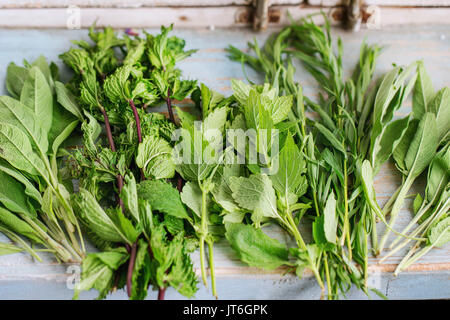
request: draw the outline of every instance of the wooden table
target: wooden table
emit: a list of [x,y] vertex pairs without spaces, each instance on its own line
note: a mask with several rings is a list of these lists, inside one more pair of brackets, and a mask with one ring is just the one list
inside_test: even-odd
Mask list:
[[[349,75],[359,56],[359,47],[365,36],[368,42],[386,46],[378,61],[377,72],[378,76],[389,69],[392,63],[406,64],[418,59],[423,59],[436,89],[450,85],[450,27],[437,26],[397,26],[381,30],[362,30],[358,33],[349,33],[336,28],[332,34],[342,36],[344,45],[344,65]],[[215,258],[219,299],[319,299],[320,290],[312,276],[307,273],[301,281],[292,274],[283,275],[281,270],[266,272],[244,266],[236,257],[225,241],[215,244]],[[230,44],[240,48],[246,48],[246,43],[255,37],[261,44],[271,31],[263,33],[254,33],[246,29],[193,29],[189,30],[175,30],[174,34],[186,39],[187,47],[200,49],[196,54],[180,63],[185,78],[196,79],[224,94],[231,94],[230,80],[234,78],[243,79],[241,64],[228,61],[224,48]],[[379,264],[378,259],[370,258],[370,284],[392,299],[425,299],[450,298],[450,245],[434,249],[411,268],[394,278],[391,273],[402,257],[403,251]],[[28,254],[19,253],[0,257],[0,299],[71,299],[73,292],[70,288],[70,281],[80,266],[57,264],[50,255],[42,254],[44,263],[34,262]],[[21,64],[24,58],[31,61],[41,54],[61,65],[58,55],[70,47],[72,39],[87,39],[87,30],[34,30],[0,29],[0,94],[6,93],[4,82],[7,64],[12,61]],[[377,199],[382,206],[399,184],[400,176],[395,172],[393,163],[387,163],[376,178]],[[304,87],[305,94],[314,99],[317,95],[317,87],[314,81],[301,67],[297,66],[297,79]],[[411,200],[407,200],[395,228],[399,230],[411,220]],[[368,299],[362,292],[352,288],[346,297],[354,299]],[[197,299],[212,299],[211,293],[200,284]],[[270,231],[271,235],[286,242],[287,237],[279,228],[273,227]],[[169,289],[166,294],[167,299],[183,299],[175,290]],[[113,299],[126,299],[126,293],[122,290],[107,297]],[[405,115],[411,107],[410,101],[397,112],[396,116]],[[250,79],[258,83],[262,79],[251,70],[247,70]],[[97,296],[95,290],[82,294],[81,298],[91,299]],[[194,254],[194,260],[198,270],[199,261],[198,254]],[[416,192],[424,189],[419,182],[415,187]],[[157,295],[153,290],[147,298],[154,299]],[[0,241],[9,241],[6,237],[0,234]],[[308,237],[308,230],[303,228],[302,232]],[[63,75],[67,76],[66,69],[62,67]],[[156,28],[149,32],[158,32]]]

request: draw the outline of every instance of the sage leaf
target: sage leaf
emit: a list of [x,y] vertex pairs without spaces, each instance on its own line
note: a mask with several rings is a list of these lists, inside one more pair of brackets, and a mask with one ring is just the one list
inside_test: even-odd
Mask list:
[[440,221],[430,229],[429,233],[428,240],[430,244],[436,247],[440,247],[446,243],[450,241],[450,217],[448,217]]
[[26,134],[15,126],[0,122],[0,157],[8,161],[11,165],[20,170],[28,173],[31,175],[40,175],[44,177],[47,177],[45,166],[43,162],[33,151],[32,146]]
[[46,78],[39,68],[35,67],[30,69],[29,76],[25,82],[20,97],[20,101],[30,109],[36,115],[37,123],[48,133],[50,130],[52,122],[53,106],[53,97],[52,92]]
[[428,75],[422,62],[420,62],[417,67],[418,71],[417,77],[414,88],[413,95],[412,109],[414,118],[421,119],[426,112],[430,111],[430,103],[434,95],[434,90],[429,75]]
[[70,92],[62,82],[56,81],[55,83],[55,87],[57,98],[58,103],[80,120],[83,120],[84,118],[82,113],[75,96]]

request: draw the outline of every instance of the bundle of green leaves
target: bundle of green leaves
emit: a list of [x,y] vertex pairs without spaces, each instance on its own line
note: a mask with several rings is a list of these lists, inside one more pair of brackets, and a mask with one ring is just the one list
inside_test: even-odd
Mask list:
[[[181,71],[175,68],[175,63],[187,57],[195,51],[184,51],[184,41],[176,37],[168,37],[171,28],[161,27],[161,33],[155,36],[147,33],[145,38],[124,36],[119,38],[110,27],[96,33],[92,27],[89,33],[92,43],[81,41],[75,42],[79,48],[72,48],[61,56],[64,62],[74,70],[74,76],[67,85],[82,107],[85,119],[82,125],[84,147],[76,150],[71,158],[70,167],[74,178],[78,179],[80,191],[73,198],[78,215],[89,237],[102,252],[89,254],[83,259],[81,281],[77,286],[75,297],[83,290],[94,288],[100,292],[99,298],[104,298],[109,291],[126,286],[130,299],[144,299],[150,284],[159,290],[159,298],[163,299],[165,288],[171,286],[187,297],[191,297],[197,290],[197,282],[189,254],[197,246],[191,218],[180,199],[180,195],[169,180],[175,177],[175,165],[172,155],[173,143],[171,139],[175,124],[172,107],[172,100],[182,101],[196,89],[196,81],[181,80]],[[165,118],[163,114],[146,112],[152,107],[166,101],[171,122]],[[105,128],[107,145],[103,143],[101,122]]]
[[[70,93],[59,80],[58,69],[55,64],[48,65],[44,57],[40,57],[32,63],[24,61],[24,67],[11,63],[7,70],[6,86],[11,96],[0,96],[0,175],[2,182],[0,189],[0,231],[21,246],[13,250],[26,250],[38,260],[41,260],[35,251],[51,251],[61,262],[80,262],[85,254],[85,249],[79,223],[70,202],[71,182],[61,169],[60,164],[61,157],[65,155],[64,143],[81,120],[80,109],[70,101]],[[32,249],[23,238],[34,244],[42,245],[44,249]],[[2,246],[1,253],[9,252],[11,246]]]
[[[334,51],[328,21],[322,29],[314,23],[311,18],[304,18],[270,37],[261,49],[256,42],[248,45],[257,56],[249,55],[232,46],[227,49],[231,59],[248,65],[265,76],[265,81],[271,83],[277,93],[294,95],[294,106],[288,115],[292,125],[287,126],[299,153],[299,163],[306,162],[306,180],[309,185],[303,198],[313,208],[305,213],[312,221],[313,245],[316,251],[302,249],[299,253],[303,255],[309,254],[311,263],[299,264],[300,256],[295,264],[308,267],[315,273],[319,284],[324,289],[322,277],[326,279],[329,298],[337,298],[339,293],[345,293],[352,283],[367,292],[369,237],[371,237],[373,251],[377,253],[384,244],[385,236],[378,245],[376,222],[380,219],[387,226],[386,233],[391,231],[408,240],[421,240],[413,237],[418,233],[407,236],[392,229],[396,216],[413,181],[428,165],[433,158],[439,143],[444,144],[448,139],[449,105],[445,98],[446,87],[434,98],[435,102],[427,107],[434,95],[429,89],[422,63],[418,62],[406,67],[396,67],[379,81],[372,80],[380,48],[362,43],[359,61],[351,78],[343,80],[343,47],[340,38],[337,43],[337,55]],[[392,155],[406,176],[410,176],[382,212],[376,201],[373,178],[381,166]],[[294,57],[299,59],[305,68],[315,79],[323,90],[317,103],[303,96],[301,87],[294,82],[295,70],[291,61]],[[394,112],[400,108],[414,87],[412,116],[393,121]],[[306,118],[303,101],[317,116]],[[438,220],[448,213],[448,208],[442,205]],[[394,202],[390,223],[385,217]],[[248,263],[257,257],[249,258],[247,253],[241,258]],[[246,239],[245,233],[254,231],[245,231],[235,238]],[[305,212],[299,210],[293,214],[302,218]],[[407,156],[410,169],[402,166]],[[234,244],[236,251],[242,251],[244,247]],[[442,232],[449,232],[441,224],[438,229]],[[440,130],[439,134],[427,134],[431,130]],[[265,245],[266,251],[276,253],[275,247],[269,250]],[[448,194],[443,194],[444,204],[448,199]],[[439,117],[434,126],[430,122]],[[252,228],[240,226],[244,231]],[[229,235],[230,242],[236,241]]]
[[[226,97],[193,80],[183,80],[176,64],[196,51],[185,51],[185,41],[168,35],[172,28],[162,28],[159,35],[119,36],[110,28],[89,31],[90,41],[74,41],[75,47],[59,56],[73,71],[73,78],[65,85],[58,81],[58,69],[41,58],[22,67],[12,64],[8,67],[7,86],[11,96],[0,97],[0,175],[5,183],[0,188],[0,230],[17,244],[0,244],[0,255],[27,250],[38,259],[37,250],[49,250],[62,262],[82,261],[81,281],[75,288],[75,299],[84,290],[97,289],[100,297],[125,286],[130,299],[145,299],[151,284],[162,300],[166,287],[172,287],[188,298],[197,292],[197,280],[189,254],[199,247],[202,282],[207,285],[207,260],[210,268],[212,294],[217,297],[213,249],[214,243],[224,235],[241,260],[251,266],[267,269],[283,268],[302,276],[306,268],[312,272],[324,296],[334,300],[354,285],[368,294],[370,289],[367,284],[370,243],[374,254],[382,251],[390,231],[398,236],[391,244],[394,253],[414,240],[415,244],[398,267],[397,272],[409,266],[433,248],[449,241],[450,97],[448,87],[435,93],[421,61],[406,67],[396,66],[379,80],[372,79],[380,47],[362,44],[358,63],[351,77],[344,79],[342,42],[339,38],[335,52],[328,22],[321,28],[306,17],[275,34],[260,48],[256,42],[249,44],[255,57],[231,46],[227,49],[232,59],[248,65],[265,76],[265,85],[251,85],[232,80],[233,96]],[[403,183],[381,211],[376,199],[373,181],[381,166],[392,157],[404,178]],[[402,232],[394,231],[394,222],[414,181],[426,170],[428,179],[424,195],[418,194],[414,202],[415,217]],[[295,79],[294,59],[299,59],[321,88],[318,101],[308,99]],[[268,225],[280,226],[291,238],[286,244],[268,236]],[[401,119],[394,119],[394,112],[400,108],[412,92],[413,113]],[[197,123],[197,116],[174,106],[187,97],[193,100],[202,121]],[[81,229],[100,251],[85,255]],[[73,150],[63,148],[80,137],[74,131],[81,122],[82,146]],[[150,109],[166,103],[169,118]],[[378,243],[377,223],[380,219],[386,227],[385,233]],[[33,249],[23,238],[46,248]],[[78,180],[77,193],[72,192],[72,178]],[[311,229],[312,240],[305,236],[305,229]],[[307,107],[314,116],[306,116]]]

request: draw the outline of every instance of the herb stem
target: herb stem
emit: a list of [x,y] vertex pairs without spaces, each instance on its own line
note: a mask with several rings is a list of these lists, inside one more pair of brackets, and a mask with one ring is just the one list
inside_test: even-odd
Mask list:
[[169,87],[167,94],[167,98],[166,101],[169,115],[170,121],[174,124],[175,124],[175,120],[173,112],[172,104],[171,97],[170,99],[171,91]]
[[164,300],[165,298],[165,296],[166,288],[159,288],[158,293],[158,300]]
[[[136,107],[133,100],[129,98],[128,102],[130,106],[132,109],[135,121],[137,134],[138,138],[138,142],[139,144],[142,143],[142,136],[141,123],[139,115]],[[141,178],[141,180],[145,180],[145,177],[144,172],[142,168],[140,168]]]
[[[289,213],[285,216],[287,217],[287,221],[283,220],[286,225],[293,235],[296,240],[297,244],[300,248],[302,250],[308,253],[308,248],[307,247],[294,221],[292,217]],[[324,285],[319,273],[314,263],[310,260],[309,253],[308,257],[311,270],[312,270],[323,293],[324,289]]]
[[107,137],[110,147],[111,151],[116,152],[116,150],[113,137],[112,136],[112,132],[109,120],[109,118],[103,106],[99,107],[104,119],[105,126]]
[[202,276],[202,281],[205,286],[207,286],[207,282],[205,264],[205,260],[204,262],[205,256],[205,251],[204,246],[205,240],[203,236],[201,236],[200,239],[199,243],[200,257],[201,272]]
[[[46,249],[38,250],[33,250],[24,240],[14,233],[7,229],[0,226],[0,231],[10,238],[13,241],[21,244],[22,245],[24,250],[26,251],[38,261],[43,262],[36,252],[37,251],[43,251]],[[53,252],[53,249],[49,251]]]
[[287,223],[289,228],[293,234],[296,240],[299,247],[303,250],[307,250],[306,244],[305,243],[294,221],[291,215],[291,214],[288,213],[286,216],[288,220]]
[[313,196],[314,204],[317,217],[318,216],[320,215],[319,210],[317,198],[316,192],[313,192]]
[[38,232],[41,237],[46,243],[49,247],[55,250],[63,262],[71,262],[72,258],[72,254],[66,248],[62,246],[49,236],[42,230],[40,226],[27,216],[23,214],[21,217],[23,219]]
[[370,215],[371,222],[372,226],[371,233],[372,251],[374,255],[375,253],[375,251],[378,246],[378,240],[377,227],[376,225],[377,221],[377,217],[375,212],[369,207],[368,208]]
[[128,297],[131,297],[132,293],[132,278],[134,267],[136,256],[137,244],[136,242],[132,244],[128,268],[127,276],[126,280],[127,290]]
[[[169,116],[170,121],[175,125],[176,125],[172,105],[172,101],[170,97],[171,93],[170,87],[169,89],[168,87],[166,102],[168,110]],[[175,176],[176,178],[177,188],[180,193],[182,191],[183,181],[183,180],[180,174],[178,173],[177,172]]]
[[[410,230],[420,219],[431,207],[434,203],[436,198],[436,194],[433,199],[425,206],[416,213],[414,217],[409,223],[400,233],[404,234]],[[399,235],[390,245],[389,248],[391,249],[402,239]]]
[[[103,106],[99,106],[100,110],[102,113],[104,119],[106,132],[111,151],[116,152],[116,150],[113,137],[112,136],[112,132],[109,120],[109,118]],[[123,187],[123,178],[121,174],[118,174],[116,177],[117,182],[118,194],[117,196],[116,194],[117,201],[119,205],[123,210],[124,206],[122,199],[120,198],[120,194]]]
[[213,242],[211,241],[207,241],[208,247],[209,259],[209,263],[211,279],[212,293],[215,298],[218,299],[217,290],[216,290],[215,271],[214,267],[213,250]]
[[327,284],[328,296],[328,300],[332,300],[332,293],[331,282],[329,270],[327,258],[327,255],[325,251],[324,254],[324,263],[326,278]]
[[139,115],[136,107],[133,100],[131,99],[127,101],[129,102],[129,104],[132,109],[136,125],[138,140],[139,143],[142,143],[142,136],[141,125]]
[[348,203],[348,187],[347,166],[347,159],[345,159],[344,162],[344,226],[342,243],[342,245],[346,239],[348,249],[349,259],[350,260],[352,260],[352,249],[350,235],[350,224],[349,220]]
[[201,186],[202,194],[202,199],[201,220],[201,224],[200,245],[200,259],[201,265],[202,279],[205,286],[207,285],[206,273],[205,260],[204,262],[205,256],[205,238],[208,232],[207,217],[207,205],[206,200],[207,192],[205,188]]
[[391,230],[390,230],[394,224],[398,215],[399,212],[404,202],[404,200],[414,180],[408,174],[408,176],[405,181],[405,182],[402,186],[394,203],[391,212],[391,217],[389,221],[388,225],[390,228],[386,228],[385,232],[381,238],[377,252],[379,254],[381,253],[384,247]]

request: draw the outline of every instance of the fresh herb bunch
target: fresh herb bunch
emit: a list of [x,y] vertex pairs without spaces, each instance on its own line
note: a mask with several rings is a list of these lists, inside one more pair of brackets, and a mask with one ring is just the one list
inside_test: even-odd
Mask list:
[[[199,246],[202,281],[207,285],[207,259],[210,269],[212,293],[217,297],[213,250],[214,243],[224,235],[242,261],[252,266],[273,269],[283,266],[301,277],[305,269],[311,269],[324,296],[334,300],[355,286],[370,294],[367,283],[370,242],[374,255],[381,252],[391,231],[397,235],[387,256],[416,241],[395,272],[406,268],[432,249],[449,241],[450,93],[448,87],[435,92],[422,62],[395,67],[379,79],[372,79],[380,47],[362,43],[358,63],[351,77],[344,80],[342,41],[338,39],[335,51],[328,22],[320,28],[308,17],[276,33],[260,48],[256,42],[249,44],[256,56],[247,54],[232,46],[228,48],[230,58],[248,65],[265,76],[265,85],[248,85],[241,81],[232,81],[233,96],[226,97],[193,80],[183,80],[176,64],[196,51],[184,51],[184,40],[168,35],[172,28],[162,28],[159,35],[119,36],[110,28],[89,31],[90,41],[73,41],[77,46],[59,56],[75,73],[67,85],[58,81],[58,69],[41,58],[22,67],[12,64],[8,67],[7,88],[11,96],[0,97],[0,175],[4,182],[0,189],[0,230],[17,244],[0,244],[0,255],[26,250],[39,260],[38,251],[50,251],[62,262],[82,262],[81,282],[76,286],[75,299],[83,290],[98,289],[100,298],[125,286],[130,299],[145,299],[150,285],[159,292],[158,298],[162,300],[169,285],[188,298],[197,292],[197,280],[189,254]],[[381,166],[392,157],[405,180],[381,211],[377,203],[373,181]],[[417,194],[414,203],[415,217],[402,232],[394,231],[394,222],[413,183],[423,172],[427,172],[427,184],[423,194]],[[322,88],[317,102],[304,96],[301,85],[295,82],[293,59],[298,59]],[[273,223],[286,230],[292,240],[284,244],[268,236],[266,226]],[[202,121],[174,105],[186,98],[194,100]],[[411,115],[394,120],[395,113],[411,94],[413,103]],[[101,252],[85,255],[81,229]],[[81,122],[82,146],[73,150],[63,148],[79,135],[74,131]],[[168,120],[164,114],[149,111],[162,103],[167,106]],[[386,229],[379,243],[376,224],[381,219]],[[72,195],[72,179],[77,179],[79,191]],[[312,229],[312,240],[307,242],[303,229]],[[44,248],[34,249],[23,238]],[[307,108],[315,113],[311,117],[304,112]]]
[[[73,199],[78,209],[79,217],[91,239],[102,252],[90,254],[83,261],[81,283],[77,286],[75,298],[81,290],[97,289],[102,299],[112,290],[126,286],[130,299],[145,299],[150,284],[159,290],[159,298],[163,300],[165,288],[171,286],[190,298],[197,290],[197,282],[189,254],[195,247],[195,238],[190,224],[192,220],[181,201],[179,192],[169,182],[175,175],[175,164],[172,158],[172,133],[176,127],[172,107],[172,100],[182,101],[196,89],[196,81],[180,80],[181,72],[174,65],[196,51],[184,51],[184,40],[167,36],[171,28],[162,27],[159,35],[146,34],[145,38],[124,36],[119,38],[110,27],[98,32],[91,28],[89,35],[94,44],[83,41],[77,41],[78,48],[73,48],[60,56],[64,62],[74,70],[74,76],[67,86],[79,100],[86,118],[82,125],[84,146],[73,154],[71,165],[73,177],[79,179],[80,191]],[[170,121],[161,114],[146,111],[162,102],[167,102]],[[107,145],[102,144],[100,122],[105,126]]]
[[[367,292],[369,236],[375,252],[379,250],[376,221],[381,219],[387,226],[387,232],[392,231],[393,223],[412,181],[425,169],[435,153],[439,140],[425,134],[425,128],[431,125],[427,122],[439,115],[441,145],[448,135],[448,128],[443,123],[449,124],[448,103],[438,104],[445,96],[445,89],[436,96],[435,108],[423,107],[423,101],[432,97],[434,93],[424,92],[429,85],[425,80],[423,64],[418,62],[406,67],[396,67],[379,81],[372,81],[376,59],[381,48],[362,43],[359,62],[351,78],[344,81],[342,64],[343,52],[342,42],[338,38],[336,55],[334,51],[328,21],[322,29],[314,23],[311,18],[305,18],[284,29],[270,38],[261,49],[256,42],[249,45],[257,57],[249,55],[232,46],[227,49],[231,59],[244,63],[264,74],[266,82],[271,83],[278,93],[296,96],[290,118],[294,123],[289,129],[300,152],[299,163],[306,160],[306,177],[309,187],[304,197],[305,203],[311,203],[312,209],[305,214],[313,219],[312,228],[315,252],[302,250],[317,259],[315,266],[304,264],[316,273],[315,268],[326,279],[329,298],[336,298],[350,288],[351,283]],[[410,153],[409,159],[424,157],[428,159],[419,159],[412,178],[394,196],[382,212],[376,201],[373,185],[373,176],[390,156],[405,159],[406,153]],[[303,96],[301,87],[293,81],[295,70],[291,61],[295,58],[299,59],[305,68],[315,79],[323,90],[317,103]],[[418,118],[427,118],[417,130],[420,120],[412,120],[413,116],[392,121],[394,113],[407,98],[414,86],[413,113]],[[309,118],[305,117],[303,102],[320,117]],[[384,217],[396,199],[395,209],[389,225]],[[448,211],[448,207],[439,206],[440,218]],[[394,231],[398,235],[413,241],[416,233],[407,236]],[[411,144],[411,153],[406,145],[414,138],[417,142]],[[438,229],[442,232],[449,232],[441,224]],[[316,276],[320,286],[324,289],[323,281]],[[301,218],[304,213],[300,211],[296,214]],[[234,245],[236,250],[243,251],[239,246]],[[444,195],[444,203],[449,195]],[[363,268],[357,267],[352,260]],[[244,255],[243,260],[249,262]]]
[[[391,198],[383,210],[387,213],[391,211],[391,223],[395,222],[396,215],[404,200],[405,196],[414,180],[424,171],[428,168],[426,186],[423,198],[419,192],[413,202],[414,217],[406,227],[402,230],[402,234],[409,232],[415,224],[419,223],[418,227],[409,233],[409,238],[405,239],[401,243],[394,247],[403,238],[397,237],[390,245],[391,251],[381,260],[383,260],[404,247],[413,239],[410,237],[420,237],[397,267],[395,274],[406,268],[434,247],[439,247],[449,241],[450,186],[449,177],[450,162],[449,139],[450,126],[449,122],[450,116],[450,91],[447,86],[435,93],[431,81],[422,64],[418,64],[418,75],[414,87],[412,109],[412,114],[406,121],[405,132],[394,150],[393,155],[397,167],[405,177],[403,184]],[[386,240],[388,233],[386,232],[382,240]],[[424,247],[414,254],[424,243]]]
[[[2,181],[0,193],[0,230],[12,240],[21,245],[20,250],[26,250],[38,260],[41,260],[35,251],[51,251],[60,262],[80,262],[86,253],[79,223],[70,202],[71,182],[60,166],[61,157],[67,154],[63,144],[82,119],[78,106],[72,103],[70,93],[59,80],[59,72],[55,64],[49,64],[42,56],[32,63],[25,61],[23,67],[11,63],[7,70],[6,86],[11,96],[0,96],[0,174]],[[22,237],[34,244],[42,245],[45,249],[32,249]],[[7,246],[2,252],[12,250]]]

